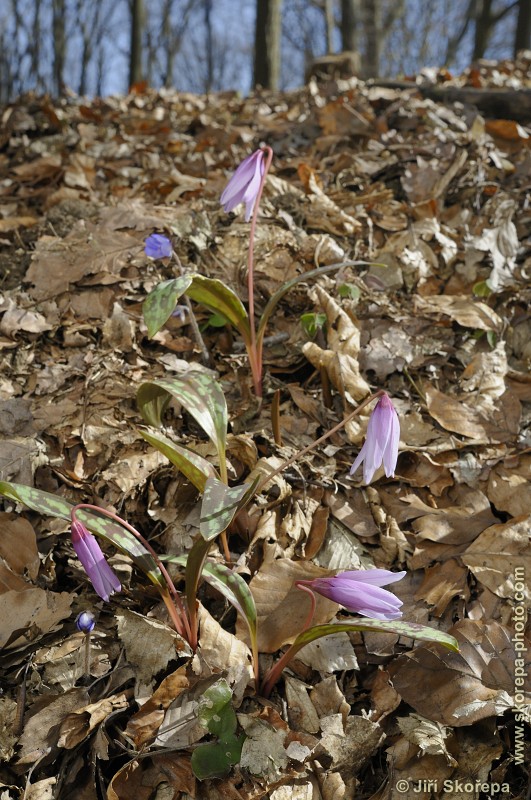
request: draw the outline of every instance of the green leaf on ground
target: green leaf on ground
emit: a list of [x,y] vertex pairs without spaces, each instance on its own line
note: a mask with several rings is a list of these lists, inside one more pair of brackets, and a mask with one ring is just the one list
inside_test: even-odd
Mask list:
[[213,465],[194,451],[172,441],[157,430],[139,427],[139,431],[145,440],[166,456],[173,465],[177,467],[200,492],[204,492],[206,482],[209,477],[217,477],[217,473]]
[[168,379],[159,379],[141,384],[137,394],[137,400],[140,412],[145,422],[154,427],[160,427],[163,413],[172,398],[178,401],[203,429],[216,447],[220,461],[224,464],[228,418],[225,397],[218,380],[203,372],[193,372],[184,376]]
[[210,477],[206,483],[201,507],[200,524],[201,535],[208,541],[212,540],[228,527],[235,515],[248,501],[254,492],[260,478],[256,477],[251,483],[233,487],[229,487],[218,479]]
[[178,278],[165,281],[160,283],[152,290],[143,303],[143,315],[148,331],[149,337],[153,337],[162,327],[170,317],[176,307],[178,299],[184,294],[192,282],[193,275],[183,275]]

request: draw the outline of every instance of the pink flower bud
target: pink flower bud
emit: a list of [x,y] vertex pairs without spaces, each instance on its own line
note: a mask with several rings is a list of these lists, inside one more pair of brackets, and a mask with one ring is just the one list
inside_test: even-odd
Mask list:
[[260,188],[260,184],[264,173],[264,153],[261,149],[244,159],[229,181],[221,196],[220,201],[225,211],[230,212],[241,203],[245,203],[245,222],[249,221],[253,212],[254,205]]
[[102,599],[109,601],[110,595],[121,590],[121,585],[116,575],[106,561],[102,551],[96,539],[81,522],[76,519],[72,521],[71,534],[73,547],[95,590]]
[[387,477],[392,477],[396,467],[400,434],[399,418],[393,405],[387,394],[383,394],[380,398],[370,417],[367,429],[366,440],[350,471],[350,475],[354,474],[358,467],[363,463],[363,479],[366,484],[370,483],[376,470],[383,464]]

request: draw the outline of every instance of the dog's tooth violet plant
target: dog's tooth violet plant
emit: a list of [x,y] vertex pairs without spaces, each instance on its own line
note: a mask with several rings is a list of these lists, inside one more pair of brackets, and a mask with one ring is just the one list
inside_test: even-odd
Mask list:
[[[255,394],[260,399],[263,391],[262,380],[264,337],[269,320],[278,303],[290,289],[299,283],[351,266],[369,266],[367,261],[346,261],[319,267],[304,273],[283,284],[271,297],[265,306],[258,321],[255,320],[254,283],[254,241],[262,194],[268,172],[272,162],[273,152],[269,146],[264,146],[247,157],[239,166],[228,182],[220,198],[224,210],[230,212],[243,202],[245,209],[245,222],[251,220],[247,260],[248,312],[236,293],[221,281],[193,272],[162,282],[151,291],[143,305],[143,312],[149,336],[154,336],[171,316],[180,297],[186,295],[215,313],[219,314],[238,330],[243,340],[248,357]],[[159,243],[151,242],[153,234],[145,241],[145,251],[148,256],[159,249]],[[175,251],[171,255],[175,260]]]

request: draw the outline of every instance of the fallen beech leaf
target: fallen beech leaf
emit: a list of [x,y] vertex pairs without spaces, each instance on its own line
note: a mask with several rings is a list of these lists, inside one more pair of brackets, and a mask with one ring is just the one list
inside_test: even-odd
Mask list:
[[[498,596],[508,598],[515,598],[515,581],[522,582],[517,576],[517,570],[521,570],[521,575],[531,575],[531,558],[530,545],[531,515],[524,515],[510,520],[504,524],[493,525],[482,532],[461,556],[462,562],[469,567],[478,580]],[[524,581],[524,592],[527,603],[531,605],[531,586]]]
[[[424,717],[442,724],[458,727],[470,725],[479,720],[502,714],[514,705],[513,695],[515,691],[514,667],[517,656],[512,639],[512,630],[495,622],[477,622],[466,619],[457,623],[449,632],[457,638],[460,648],[460,653],[447,652],[440,648],[436,651],[426,646],[418,646],[410,653],[400,657],[389,665],[389,671],[394,687],[405,701]],[[528,644],[527,655],[517,655],[528,663],[524,668],[528,673],[531,668],[531,649]]]
[[432,386],[424,388],[429,414],[446,430],[452,431],[471,439],[485,441],[487,440],[485,428],[474,410],[458,400],[439,391]]

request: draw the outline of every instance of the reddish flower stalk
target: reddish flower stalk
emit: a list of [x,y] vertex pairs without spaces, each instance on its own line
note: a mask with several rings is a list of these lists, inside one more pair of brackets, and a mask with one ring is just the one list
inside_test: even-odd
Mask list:
[[265,182],[272,160],[273,152],[270,146],[264,146],[245,159],[239,166],[220,197],[225,211],[231,211],[242,202],[246,205],[245,220],[249,221],[252,215],[248,256],[248,310],[251,342],[248,352],[255,391],[258,397],[262,397],[262,344],[257,345],[254,303],[254,244],[256,227],[260,203]]

